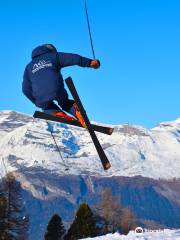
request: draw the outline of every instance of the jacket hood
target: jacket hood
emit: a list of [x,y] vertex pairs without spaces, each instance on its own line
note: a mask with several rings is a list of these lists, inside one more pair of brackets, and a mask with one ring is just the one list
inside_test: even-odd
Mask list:
[[43,46],[39,46],[35,48],[32,52],[32,59],[36,57],[46,53],[56,51],[54,50],[46,48],[48,47]]

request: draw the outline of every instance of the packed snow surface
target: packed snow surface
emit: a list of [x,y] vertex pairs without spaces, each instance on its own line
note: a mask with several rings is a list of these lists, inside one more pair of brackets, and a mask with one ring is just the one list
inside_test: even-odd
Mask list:
[[[101,162],[87,130],[81,128],[70,126],[64,124],[51,122],[47,125],[46,121],[42,120],[34,119],[30,116],[13,111],[0,111],[0,176],[2,176],[8,171],[15,170],[24,167],[41,167],[59,175],[69,174],[73,174],[77,175],[89,172],[93,175],[106,176],[135,176],[139,175],[156,179],[162,178],[167,179],[180,178],[180,118],[171,122],[162,123],[152,129],[147,129],[141,126],[125,125],[116,125],[113,134],[109,136],[101,133],[97,133],[100,142],[111,163],[112,168],[105,172],[102,167]],[[62,160],[51,136],[50,130],[52,131],[57,142],[63,158]],[[69,172],[65,171],[66,165],[69,167]]]
[[143,233],[139,233],[131,232],[127,235],[120,235],[117,233],[113,234],[109,234],[104,236],[93,238],[86,238],[86,240],[180,240],[180,230],[172,230],[164,229],[166,230],[156,231],[148,231]]

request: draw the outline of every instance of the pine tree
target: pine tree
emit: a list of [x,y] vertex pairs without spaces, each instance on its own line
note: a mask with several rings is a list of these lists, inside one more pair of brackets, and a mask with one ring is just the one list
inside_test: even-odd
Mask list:
[[7,201],[4,195],[4,193],[2,189],[1,188],[0,197],[0,240],[5,240],[3,239],[9,240],[10,238],[8,236],[8,231],[7,216],[6,218],[7,214]]
[[70,227],[66,236],[65,235],[65,240],[76,240],[81,238],[94,237],[96,234],[96,225],[94,217],[92,212],[90,208],[86,203],[82,203],[76,213],[75,219]]
[[20,189],[20,185],[11,174],[8,174],[3,183],[3,188],[1,188],[1,206],[4,207],[0,209],[1,219],[1,226],[2,226],[0,230],[0,240],[8,240],[12,239],[25,240],[28,238],[27,233],[29,220],[27,216],[24,216],[24,211],[25,211],[21,195]]
[[59,215],[55,214],[51,219],[47,227],[47,231],[45,235],[45,240],[62,240],[65,233],[65,229],[63,225],[61,217]]

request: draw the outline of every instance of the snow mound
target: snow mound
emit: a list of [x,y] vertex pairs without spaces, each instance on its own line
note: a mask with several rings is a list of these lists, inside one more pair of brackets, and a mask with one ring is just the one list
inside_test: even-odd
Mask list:
[[121,235],[117,233],[113,234],[109,234],[104,236],[93,238],[86,238],[86,240],[123,240],[180,240],[180,230],[174,230],[164,229],[166,230],[156,231],[149,231],[142,233],[136,233],[131,231],[128,235]]

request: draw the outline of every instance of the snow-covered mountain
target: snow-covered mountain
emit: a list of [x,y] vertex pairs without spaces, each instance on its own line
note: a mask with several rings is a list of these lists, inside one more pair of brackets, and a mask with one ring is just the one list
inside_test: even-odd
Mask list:
[[[80,202],[85,201],[91,206],[97,203],[102,189],[109,187],[113,189],[113,194],[121,196],[121,201],[123,206],[130,206],[141,221],[148,220],[149,227],[153,226],[162,227],[180,227],[180,118],[171,122],[162,123],[152,129],[146,129],[140,126],[120,125],[115,126],[114,133],[110,136],[101,133],[97,133],[99,139],[112,165],[111,169],[105,172],[102,167],[96,151],[88,133],[85,129],[52,122],[49,126],[45,121],[34,119],[30,116],[13,111],[0,111],[0,176],[3,177],[10,170],[21,184],[25,207],[31,221],[30,226],[30,239],[41,240],[45,231],[48,222],[54,213],[59,213],[67,227],[74,217],[74,213]],[[50,127],[52,131],[60,150],[63,160],[60,156],[57,148],[53,140],[50,131]],[[70,168],[67,172],[65,164]]]
[[[157,179],[171,179],[180,177],[180,118],[174,121],[163,123],[150,130],[139,126],[119,125],[115,126],[114,133],[110,136],[104,134],[98,133],[98,137],[113,167],[105,173],[102,168],[101,163],[87,131],[76,127],[70,127],[64,124],[51,123],[55,137],[61,151],[64,160],[69,167],[69,174],[77,175],[85,172],[89,172],[94,175],[109,176],[135,176],[140,175],[146,177]],[[38,166],[44,168],[61,175],[66,174],[64,163],[60,157],[47,126],[47,122],[40,120],[36,120],[29,116],[12,111],[0,111],[0,155],[8,170],[13,170],[18,169],[23,166],[30,167]],[[2,166],[1,168],[1,174],[4,174]]]

